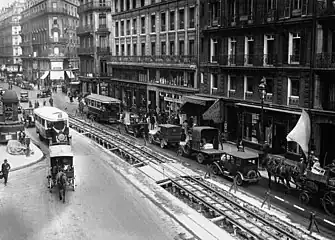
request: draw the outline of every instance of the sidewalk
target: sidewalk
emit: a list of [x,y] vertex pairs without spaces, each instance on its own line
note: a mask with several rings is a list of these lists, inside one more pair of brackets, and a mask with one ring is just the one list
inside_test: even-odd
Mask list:
[[31,153],[29,157],[28,157],[24,155],[12,155],[8,153],[6,149],[8,145],[1,145],[0,148],[0,155],[2,159],[0,159],[2,165],[3,159],[7,159],[9,164],[11,165],[11,172],[25,168],[30,166],[40,161],[44,158],[44,156],[41,150],[32,142],[30,144]]

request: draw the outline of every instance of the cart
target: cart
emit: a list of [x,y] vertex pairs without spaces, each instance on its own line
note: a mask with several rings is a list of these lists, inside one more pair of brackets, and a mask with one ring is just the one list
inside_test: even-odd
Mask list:
[[74,156],[72,150],[71,145],[51,145],[49,148],[50,152],[50,156],[49,160],[50,160],[48,169],[49,173],[47,177],[48,181],[48,187],[50,192],[52,192],[52,189],[57,185],[56,178],[57,173],[61,170],[66,174],[67,180],[67,186],[71,187],[75,192],[75,182],[74,167],[73,162]]

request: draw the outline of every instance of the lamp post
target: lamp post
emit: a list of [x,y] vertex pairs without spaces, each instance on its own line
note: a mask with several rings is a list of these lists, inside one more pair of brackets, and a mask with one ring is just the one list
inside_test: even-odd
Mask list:
[[263,77],[258,87],[259,89],[260,96],[261,102],[261,135],[261,143],[263,146],[265,141],[264,124],[264,100],[266,96],[267,92],[266,91],[266,79]]

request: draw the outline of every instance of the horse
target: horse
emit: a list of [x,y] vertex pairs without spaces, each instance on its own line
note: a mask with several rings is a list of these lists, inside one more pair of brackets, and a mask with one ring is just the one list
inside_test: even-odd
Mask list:
[[65,203],[65,196],[66,188],[67,178],[65,173],[63,172],[59,172],[57,175],[56,179],[59,192],[59,199],[64,201],[62,202]]
[[290,181],[293,175],[294,175],[295,169],[291,166],[285,163],[284,159],[281,159],[277,157],[271,156],[267,153],[266,153],[262,161],[262,166],[265,167],[268,173],[268,180],[269,178],[268,186],[271,190],[271,180],[273,175],[275,183],[278,183],[277,179],[278,179],[287,187],[287,191],[291,188],[290,183]]

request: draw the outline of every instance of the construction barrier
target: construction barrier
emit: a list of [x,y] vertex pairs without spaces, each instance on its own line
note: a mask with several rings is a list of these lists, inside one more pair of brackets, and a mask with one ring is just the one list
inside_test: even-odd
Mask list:
[[269,210],[271,207],[271,199],[276,200],[287,205],[288,205],[294,209],[304,212],[309,215],[309,218],[310,222],[308,228],[307,226],[308,231],[313,232],[313,226],[315,226],[317,232],[320,232],[318,224],[319,223],[329,226],[335,229],[335,222],[333,222],[325,218],[317,217],[316,213],[312,212],[308,209],[306,209],[302,207],[292,203],[282,198],[275,195],[272,195],[270,190],[269,190],[265,193],[264,200],[262,203],[261,207],[262,209],[266,202]]

